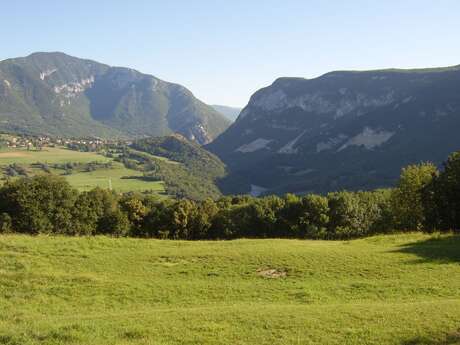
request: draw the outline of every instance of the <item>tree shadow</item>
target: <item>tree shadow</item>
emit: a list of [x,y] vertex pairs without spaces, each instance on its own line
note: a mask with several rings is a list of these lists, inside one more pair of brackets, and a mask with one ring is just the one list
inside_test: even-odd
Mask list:
[[443,235],[439,237],[407,244],[401,247],[398,252],[414,254],[420,258],[422,262],[433,262],[448,263],[455,262],[460,263],[460,235]]
[[460,345],[460,330],[455,332],[454,332],[447,335],[442,339],[434,339],[427,337],[416,337],[408,340],[401,343],[401,345]]

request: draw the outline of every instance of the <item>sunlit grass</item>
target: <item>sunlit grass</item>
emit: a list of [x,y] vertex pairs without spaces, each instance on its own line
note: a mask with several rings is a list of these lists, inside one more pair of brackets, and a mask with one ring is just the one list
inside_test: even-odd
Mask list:
[[142,177],[142,172],[137,171],[125,168],[121,163],[114,163],[112,168],[106,169],[99,169],[89,172],[76,172],[69,175],[65,176],[69,183],[80,190],[89,190],[96,187],[107,188],[111,188],[119,192],[140,191],[164,192],[164,184],[160,181],[147,181],[133,177]]
[[109,162],[111,159],[97,153],[91,152],[82,152],[56,147],[46,147],[41,150],[13,149],[4,149],[0,151],[0,165],[19,164],[31,164],[39,162],[50,164],[63,164],[71,162],[82,163],[87,163],[95,161],[102,162]]
[[46,147],[41,150],[13,149],[6,149],[0,150],[0,167],[4,167],[11,164],[19,164],[24,166],[33,174],[42,174],[43,170],[32,165],[38,162],[52,166],[53,164],[82,163],[82,164],[94,162],[105,163],[112,162],[112,168],[99,168],[94,171],[88,172],[76,169],[69,175],[64,175],[64,171],[50,167],[51,171],[56,174],[65,176],[71,185],[81,191],[89,190],[96,187],[107,188],[111,188],[119,192],[140,191],[140,192],[147,191],[157,193],[163,193],[165,189],[162,181],[147,181],[137,178],[142,176],[142,172],[126,168],[120,163],[113,161],[113,159],[94,152],[82,152],[71,150],[61,147]]
[[[104,238],[35,237],[11,235],[0,236],[0,344],[276,344],[455,344],[460,323],[460,238],[453,236],[432,236],[417,234],[375,237],[344,242],[285,240],[242,240],[223,242],[194,242]],[[262,274],[270,269],[286,275],[276,278]]]

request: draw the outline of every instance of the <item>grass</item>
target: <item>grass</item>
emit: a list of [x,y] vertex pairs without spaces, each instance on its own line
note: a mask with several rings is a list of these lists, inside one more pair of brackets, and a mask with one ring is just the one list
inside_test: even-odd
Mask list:
[[[81,191],[89,190],[96,187],[109,188],[111,183],[113,189],[119,192],[140,191],[149,191],[157,193],[164,193],[165,189],[162,181],[146,181],[136,178],[142,176],[142,172],[126,168],[120,163],[115,162],[111,159],[97,153],[91,152],[81,152],[59,147],[47,147],[42,150],[10,149],[5,149],[0,151],[0,167],[15,163],[28,166],[28,170],[34,174],[39,173],[44,173],[39,169],[34,168],[29,165],[39,162],[49,164],[63,164],[72,162],[79,163],[83,163],[97,162],[101,163],[112,162],[114,167],[110,169],[99,169],[90,172],[82,171],[75,171],[70,175],[64,175],[70,184]],[[57,174],[63,174],[63,170],[50,169]]]
[[56,147],[47,147],[40,151],[38,150],[14,149],[5,149],[0,151],[0,165],[7,165],[16,163],[19,164],[32,164],[38,162],[52,164],[62,164],[70,162],[83,163],[87,163],[95,161],[102,162],[109,162],[111,159],[93,152],[82,152]]
[[[222,242],[192,242],[131,239],[87,238],[5,235],[0,237],[0,344],[11,344],[289,344],[457,344],[460,340],[460,237],[416,234],[403,234],[340,242],[285,240],[242,240]],[[270,279],[269,270],[286,273]]]
[[164,185],[162,181],[145,181],[134,177],[142,177],[142,172],[137,171],[125,168],[121,163],[114,163],[112,169],[100,169],[90,172],[78,172],[65,176],[71,185],[80,190],[89,190],[94,188],[97,186],[103,188],[109,188],[111,183],[113,189],[119,192],[140,191],[146,191],[146,190],[160,193],[164,192]]

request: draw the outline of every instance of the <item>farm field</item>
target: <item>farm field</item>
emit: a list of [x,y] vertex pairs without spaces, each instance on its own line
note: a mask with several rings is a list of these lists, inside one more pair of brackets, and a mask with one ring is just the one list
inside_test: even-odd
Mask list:
[[56,174],[63,175],[73,186],[81,191],[88,190],[96,187],[107,188],[111,185],[113,189],[120,192],[137,191],[150,191],[158,193],[164,193],[164,187],[163,182],[159,181],[144,181],[135,177],[142,176],[142,172],[126,168],[120,163],[116,162],[112,159],[96,153],[90,152],[82,152],[71,150],[61,147],[47,147],[42,150],[10,149],[0,150],[0,167],[5,167],[11,164],[19,164],[25,166],[31,173],[44,173],[39,169],[34,168],[32,165],[38,162],[50,165],[55,164],[77,163],[84,164],[93,162],[102,163],[107,163],[112,162],[112,168],[99,168],[93,171],[75,171],[69,175],[64,175],[62,170],[54,169],[49,169]]
[[62,164],[70,162],[83,163],[87,163],[95,161],[102,162],[109,162],[111,159],[93,152],[81,152],[59,147],[47,147],[40,150],[12,149],[4,149],[0,150],[0,165],[17,164],[32,164],[38,162],[53,164]]
[[107,188],[111,187],[118,192],[141,191],[164,192],[164,187],[163,182],[153,182],[140,180],[134,177],[142,177],[142,172],[137,171],[125,168],[121,163],[114,162],[112,168],[106,169],[100,169],[89,172],[80,172],[65,176],[69,183],[81,191],[92,189],[96,187]]
[[201,241],[193,242],[97,237],[84,238],[8,235],[0,235],[0,344],[7,344],[246,344],[458,344],[460,340],[460,236],[413,234],[379,236],[351,241],[244,240],[215,242]]

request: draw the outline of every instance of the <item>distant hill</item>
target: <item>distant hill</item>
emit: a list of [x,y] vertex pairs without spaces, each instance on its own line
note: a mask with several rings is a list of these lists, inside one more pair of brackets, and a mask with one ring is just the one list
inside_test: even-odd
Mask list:
[[424,161],[432,161],[438,165],[453,151],[460,150],[460,66],[412,70],[386,70],[355,72],[349,71],[332,72],[315,79],[289,78],[280,78],[271,85],[256,92],[235,123],[207,147],[226,162],[231,172],[228,181],[229,192],[278,193],[290,192],[305,193],[313,191],[320,192],[343,189],[368,189],[393,185],[403,166]]
[[125,137],[162,136],[177,132],[200,144],[208,143],[228,127],[230,121],[212,108],[194,97],[192,93],[183,86],[163,81],[150,75],[144,74],[129,68],[113,67],[93,61],[81,59],[61,53],[35,53],[26,57],[0,61],[0,131],[80,137],[88,136],[97,137]]
[[211,105],[214,109],[223,115],[232,122],[236,120],[242,109],[243,108],[225,106],[223,105]]
[[[188,140],[180,135],[176,134],[171,136],[152,138],[147,138],[138,140],[132,143],[126,154],[128,159],[132,159],[144,166],[144,173],[147,178],[164,181],[167,193],[179,197],[187,197],[193,199],[217,198],[222,195],[218,185],[219,180],[226,175],[226,166],[217,156],[205,150],[197,144]],[[160,157],[165,159],[158,159]]]

